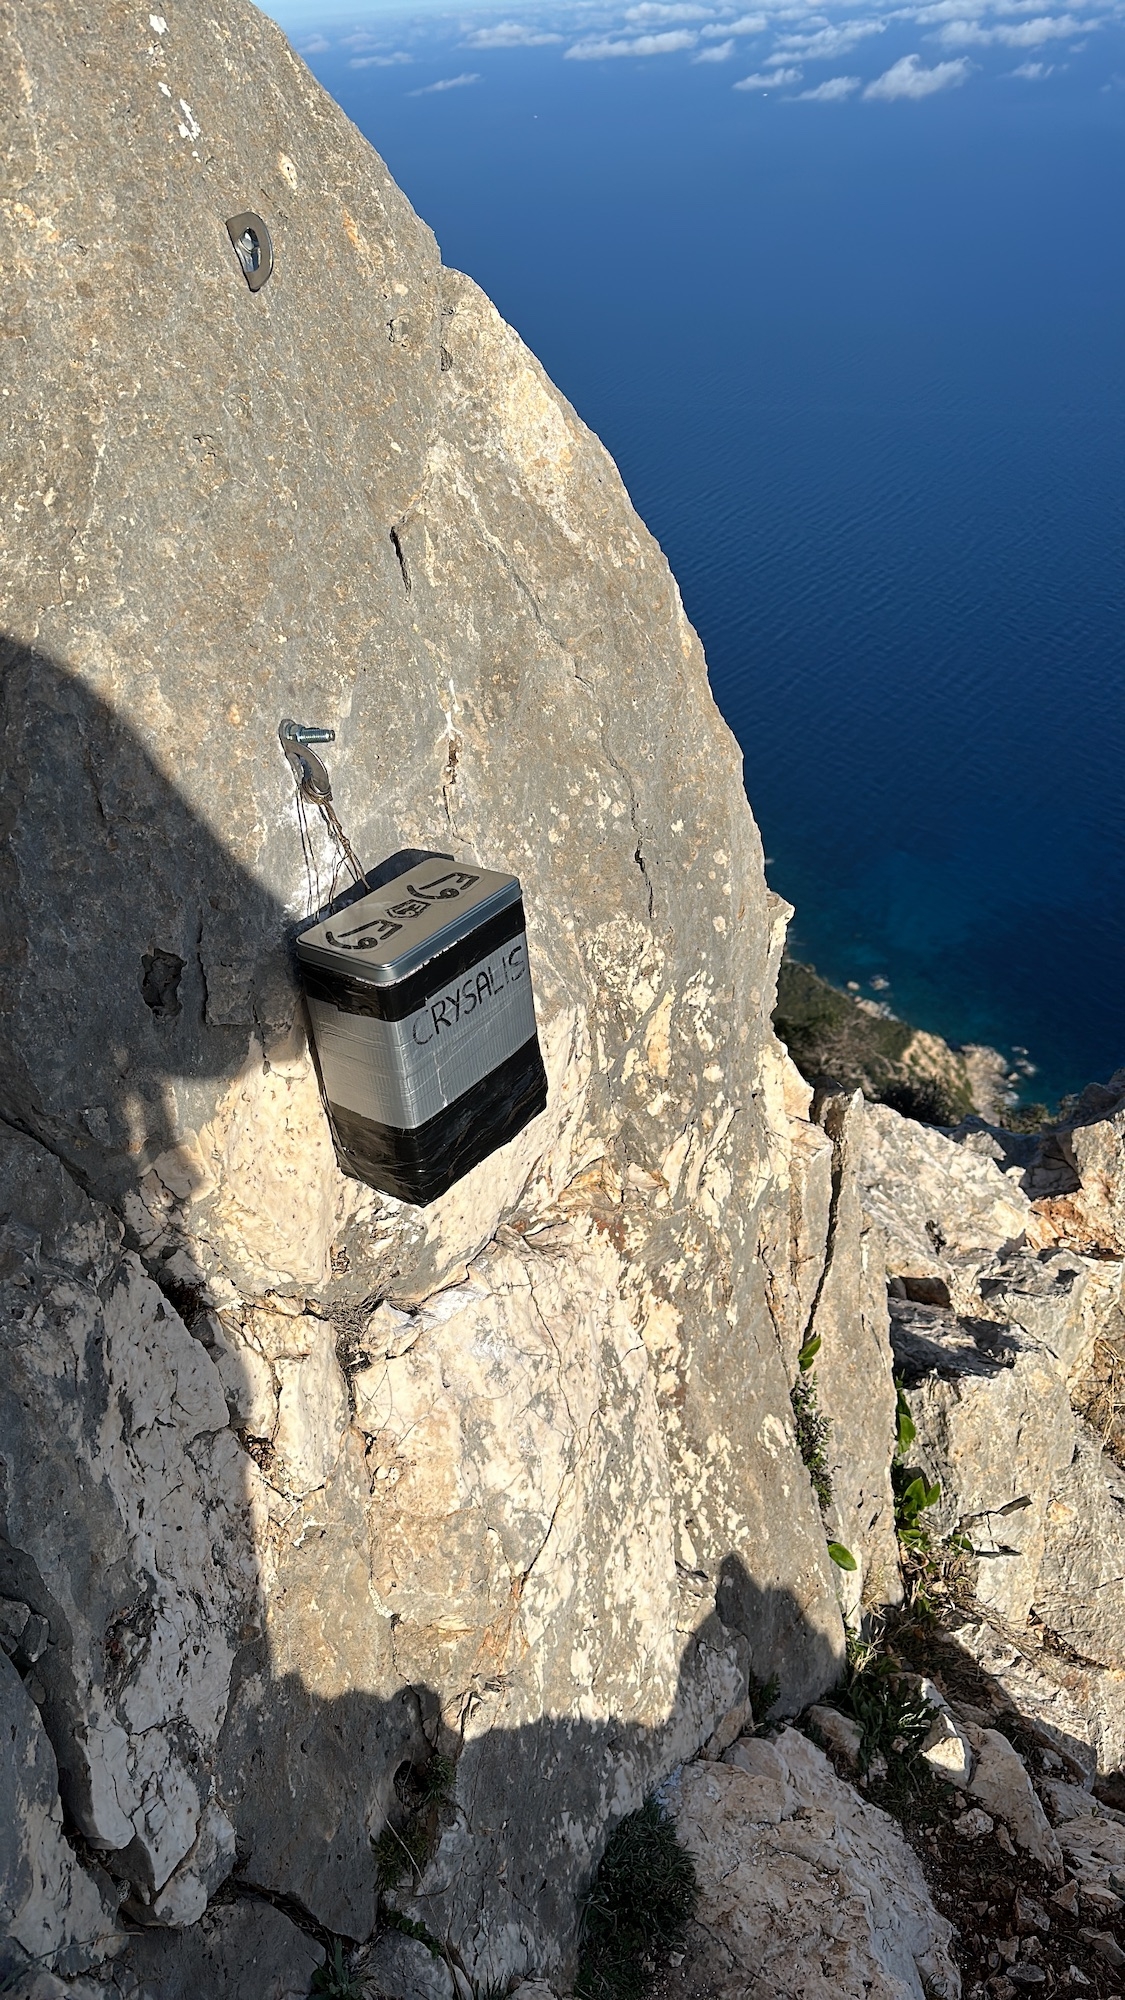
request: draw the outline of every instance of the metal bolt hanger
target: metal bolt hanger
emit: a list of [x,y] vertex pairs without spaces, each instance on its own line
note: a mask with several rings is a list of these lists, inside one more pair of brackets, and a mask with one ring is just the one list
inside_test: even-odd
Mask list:
[[332,801],[332,789],[326,766],[318,756],[308,754],[308,745],[334,743],[336,735],[335,730],[300,724],[290,719],[283,719],[279,727],[279,739],[295,775],[302,796],[312,804],[327,805]]
[[335,730],[300,724],[286,717],[279,726],[279,740],[296,779],[298,798],[298,812],[304,828],[304,802],[316,806],[358,885],[364,886],[366,880],[363,868],[341,824],[332,801],[332,787],[325,764],[311,749],[309,745],[335,742]]
[[264,286],[272,273],[274,260],[272,242],[268,228],[262,218],[254,212],[245,211],[227,220],[225,226],[250,291],[257,292]]

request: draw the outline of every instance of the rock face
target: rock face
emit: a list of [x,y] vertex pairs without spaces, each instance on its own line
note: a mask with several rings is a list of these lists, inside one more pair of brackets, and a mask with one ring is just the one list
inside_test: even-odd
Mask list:
[[900,1595],[888,1442],[894,1436],[896,1395],[892,1377],[883,1239],[878,1229],[863,1226],[861,1178],[867,1112],[860,1094],[821,1089],[814,1100],[814,1115],[831,1143],[833,1200],[826,1233],[823,1270],[804,1337],[821,1340],[814,1373],[821,1412],[831,1425],[825,1459],[834,1494],[828,1516],[832,1534],[856,1559],[853,1602],[894,1603]]
[[38,1712],[15,1667],[0,1654],[0,1737],[6,1750],[0,1772],[0,1976],[12,1976],[29,1962],[51,1961],[70,1971],[95,1961],[112,1931],[110,1913],[104,1910],[94,1882],[81,1870],[64,1839],[56,1762]]
[[1111,1374],[1120,1361],[1122,1262],[1114,1223],[1125,1175],[1119,1081],[1084,1092],[1069,1124],[1040,1138],[1017,1135],[972,1118],[949,1134],[924,1130],[885,1107],[868,1107],[862,1176],[864,1215],[887,1232],[892,1348],[917,1432],[910,1458],[941,1487],[941,1501],[924,1517],[934,1540],[959,1532],[975,1555],[975,1606],[958,1631],[959,1644],[985,1670],[1028,1725],[1088,1784],[1125,1764],[1125,1621],[1121,1470],[1071,1404],[1088,1405],[1091,1356],[1106,1354]]
[[1030,1201],[992,1159],[932,1128],[923,1127],[883,1105],[871,1105],[865,1114],[864,1205],[873,1224],[885,1231],[887,1276],[900,1279],[903,1296],[970,1309],[979,1301],[978,1278],[1005,1245],[1020,1245],[1035,1222]]
[[[769,1025],[789,908],[767,891],[738,761],[663,557],[633,512],[611,461],[471,281],[451,272],[381,164],[266,21],[239,0],[148,9],[10,0],[0,11],[5,428],[0,1070],[0,1682],[15,1763],[5,1776],[2,1976],[27,1995],[132,2000],[237,1989],[244,2000],[297,2000],[331,1932],[371,1988],[544,1990],[572,1970],[579,1902],[614,1822],[706,1744],[679,1790],[684,1824],[741,1884],[723,1907],[723,1978],[748,1991],[750,1939],[779,1871],[801,1921],[773,1928],[769,1993],[805,1991],[800,1937],[817,1936],[825,1992],[956,1994],[947,1941],[897,1835],[791,1731],[773,1746],[733,1739],[775,1673],[785,1717],[836,1680],[848,1621],[899,1596],[891,1482],[897,1357],[946,1527],[973,1524],[986,1611],[962,1638],[1084,1781],[1125,1751],[1117,1477],[1069,1407],[1068,1384],[1120,1307],[1123,1080],[1087,1097],[1050,1143],[1017,1141],[978,1120],[941,1135],[800,1077]],[[545,1114],[424,1212],[380,1196],[337,1172],[293,972],[293,929],[340,886],[332,830],[301,816],[276,729],[285,714],[330,727],[335,806],[366,866],[407,845],[515,869],[522,881],[549,1095]],[[790,1392],[814,1344],[825,1512],[798,1451]],[[272,232],[274,273],[251,293],[225,225],[249,207]],[[1089,1650],[1068,1663],[998,1631],[999,1616]],[[400,1946],[375,1933],[381,1898],[407,1921]],[[1076,1553],[1073,1520],[1098,1522],[1100,1550]],[[827,1560],[827,1537],[853,1552],[847,1575]]]
[[163,1948],[159,1932],[133,1945],[130,1964],[115,1970],[104,2000],[175,2000],[198,2000],[198,1996],[250,1991],[264,2000],[307,2000],[311,1978],[326,1954],[280,1911],[265,1903],[245,1903],[215,1909],[180,1940],[173,1959]]
[[126,1883],[139,1908],[170,1921],[191,1921],[234,1862],[234,1829],[215,1799],[210,1771],[227,1705],[231,1669],[255,1608],[257,1564],[254,1536],[256,1466],[248,1466],[231,1431],[218,1373],[123,1241],[118,1219],[88,1200],[55,1157],[6,1127],[0,1146],[0,1212],[7,1218],[2,1280],[4,1540],[0,1545],[0,1587],[42,1622],[45,1642],[33,1659],[16,1643],[57,1758],[63,1801],[70,1821]]
[[[1063,1377],[1041,1346],[1013,1328],[991,1321],[966,1322],[941,1309],[892,1303],[892,1339],[898,1368],[918,1434],[911,1457],[941,1491],[941,1501],[932,1511],[932,1526],[939,1533],[965,1532],[978,1556],[977,1594],[981,1602],[1014,1623],[1023,1623],[1032,1604],[1044,1550],[1046,1517],[1052,1479],[1069,1464],[1073,1449],[1074,1422]],[[993,1448],[998,1434],[1010,1444],[1003,1454]]]
[[[471,281],[450,271],[382,165],[266,21],[237,0],[146,9],[17,3],[0,13],[6,300],[4,738],[2,1091],[6,1314],[2,1591],[50,1633],[35,1673],[65,1813],[149,1937],[140,1977],[171,1993],[226,1936],[188,1930],[227,1874],[355,1940],[374,1924],[379,1836],[405,1830],[420,1774],[436,1754],[455,1761],[427,1851],[399,1891],[485,1983],[567,1962],[580,1890],[611,1823],[774,1670],[793,1709],[834,1679],[844,1647],[833,1569],[789,1413],[793,1341],[820,1296],[826,1375],[878,1331],[820,1282],[859,1254],[831,1215],[831,1151],[768,1026],[787,910],[767,892],[738,762],[664,558],[633,513],[611,461]],[[329,898],[340,859],[323,827],[303,834],[276,727],[285,714],[337,729],[329,757],[340,819],[367,864],[404,845],[437,846],[520,874],[550,1094],[543,1117],[425,1213],[378,1196],[337,1173],[292,973],[292,927]],[[885,1439],[842,1500],[886,1569]],[[265,217],[276,255],[268,284],[248,290],[224,225],[246,207]],[[59,1943],[81,1923],[57,1889]],[[806,1176],[809,1228],[792,1232]]]
[[664,1794],[681,1839],[695,1857],[701,1897],[683,1968],[672,1991],[718,2000],[920,2000],[960,2000],[961,1980],[951,1953],[952,1927],[934,1908],[918,1863],[892,1820],[837,1777],[825,1755],[794,1730],[783,1730],[773,1742],[742,1740],[727,1755],[729,1762],[693,1764]]

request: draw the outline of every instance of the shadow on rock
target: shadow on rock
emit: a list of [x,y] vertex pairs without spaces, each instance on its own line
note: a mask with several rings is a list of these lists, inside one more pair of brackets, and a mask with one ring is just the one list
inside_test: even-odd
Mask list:
[[[167,769],[158,768],[128,724],[77,677],[13,640],[0,641],[6,773],[2,811],[5,953],[0,1108],[5,1118],[49,1147],[91,1193],[118,1201],[180,1130],[200,1124],[214,1106],[214,1080],[233,1077],[245,1061],[251,1035],[285,1035],[298,1010],[284,910],[233,858],[222,840],[223,818],[236,801],[218,794],[208,824],[188,804],[168,772],[194,768],[193,743],[167,710]],[[293,788],[279,750],[278,811],[283,814]]]
[[[336,1358],[337,1328],[302,1297],[267,1299],[268,1347],[234,1346],[152,1239],[122,1227],[157,1160],[212,1117],[217,1095],[292,1031],[299,1003],[290,965],[290,921],[277,899],[232,859],[222,840],[226,797],[206,824],[108,706],[50,661],[10,642],[4,650],[6,963],[0,1165],[0,1333],[6,1350],[0,1405],[0,1627],[12,1728],[27,1752],[2,1773],[3,1972],[17,1977],[44,1963],[131,1996],[239,1994],[249,2000],[304,1993],[325,1938],[368,1939],[390,1895],[476,1984],[573,1970],[578,1907],[611,1827],[727,1717],[742,1726],[750,1677],[783,1671],[802,1701],[833,1676],[835,1639],[780,1580],[781,1559],[760,1579],[750,1551],[678,1576],[679,1681],[661,1617],[646,1612],[641,1583],[618,1634],[625,1592],[576,1631],[560,1603],[534,1657],[520,1658],[510,1634],[526,1575],[515,1580],[503,1644],[465,1668],[465,1637],[450,1606],[432,1621],[432,1677],[404,1664],[404,1619],[376,1594],[371,1470]],[[627,1660],[633,1714],[544,1716],[540,1653],[594,1646]],[[262,1369],[281,1382],[282,1424],[271,1437],[255,1421]],[[139,1931],[108,1967],[103,1956],[118,1914]],[[168,714],[169,767],[192,757]],[[278,813],[285,811],[292,781],[279,752]],[[589,1709],[616,1706],[589,1675]],[[266,1477],[287,1448],[287,1484]]]

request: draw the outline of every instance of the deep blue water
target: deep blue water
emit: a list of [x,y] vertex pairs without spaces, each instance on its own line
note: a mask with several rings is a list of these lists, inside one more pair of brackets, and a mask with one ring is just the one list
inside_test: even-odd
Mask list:
[[[566,61],[566,17],[522,15],[565,35],[546,47],[466,49],[475,17],[363,15],[365,42],[343,41],[355,19],[324,19],[309,63],[385,158],[452,262],[481,282],[615,456],[638,508],[666,551],[707,652],[714,693],[744,749],[747,791],[763,831],[773,884],[797,906],[791,948],[838,982],[884,976],[896,1011],[951,1038],[1028,1048],[1039,1072],[1023,1094],[1051,1099],[1125,1063],[1125,234],[1123,31],[1105,23],[1078,45],[1030,48],[1057,72],[1036,82],[1004,75],[1030,51],[970,44],[967,80],[918,101],[809,103],[730,88],[763,60],[771,40],[739,41],[730,62],[692,63],[691,50],[638,60]],[[911,50],[929,65],[952,55],[902,21],[804,76],[809,86],[835,70],[871,79]],[[410,53],[410,64],[355,69],[356,49]],[[479,81],[433,92],[425,85],[464,73]],[[299,47],[302,24],[280,13]]]

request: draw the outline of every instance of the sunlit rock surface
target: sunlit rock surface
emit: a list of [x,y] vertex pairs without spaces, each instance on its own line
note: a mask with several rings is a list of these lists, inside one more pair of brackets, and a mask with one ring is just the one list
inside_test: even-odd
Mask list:
[[[581,1889],[612,1821],[775,1670],[792,1708],[833,1680],[844,1640],[824,1526],[795,1446],[788,1396],[793,1331],[812,1305],[827,1252],[821,1181],[793,1271],[789,1159],[821,1148],[805,1108],[791,1114],[769,1017],[786,909],[768,894],[738,762],[664,558],[632,510],[612,462],[472,282],[450,271],[381,163],[265,19],[244,5],[81,9],[36,1],[3,14],[6,373],[3,1112],[12,1125],[9,1205],[24,1280],[4,1331],[24,1388],[3,1435],[12,1590],[49,1620],[44,1714],[68,1811],[133,1912],[173,1942],[229,1874],[357,1940],[375,1924],[378,1837],[404,1814],[402,1771],[437,1755],[456,1764],[426,1871],[398,1888],[486,1982],[567,1963]],[[383,1198],[337,1173],[291,969],[292,926],[329,896],[337,856],[318,822],[306,852],[276,726],[286,714],[336,729],[329,759],[341,822],[367,863],[410,843],[515,869],[523,886],[550,1101],[541,1119],[424,1213]],[[272,232],[274,274],[251,293],[224,225],[250,207]]]
[[[381,163],[267,22],[246,5],[99,8],[20,0],[0,13],[6,362],[0,529],[4,580],[3,1003],[0,1013],[0,1635],[20,1751],[2,1885],[12,1991],[150,2000],[238,1989],[243,2000],[298,2000],[330,1934],[375,1966],[380,1898],[442,1940],[458,1990],[571,1977],[580,1903],[613,1823],[701,1746],[727,1744],[775,1673],[784,1717],[836,1680],[849,1621],[899,1596],[890,1479],[895,1403],[885,1277],[921,1453],[943,1480],[940,1525],[1011,1519],[1008,1582],[965,1621],[963,1640],[1084,1781],[1125,1758],[1115,1558],[1117,1479],[1071,1414],[1067,1388],[1119,1310],[1123,1152],[1119,1079],[1041,1146],[982,1124],[943,1136],[800,1077],[769,1027],[789,908],[768,892],[738,760],[664,558],[633,512],[611,461],[472,282],[450,271]],[[337,730],[328,755],[342,824],[368,865],[403,845],[441,848],[521,876],[549,1095],[546,1113],[425,1212],[383,1198],[337,1172],[291,965],[293,926],[329,899],[340,858],[319,821],[303,832],[276,725],[287,714]],[[863,1906],[847,1966],[952,1994],[941,1925],[920,1899],[905,1932],[862,1886],[892,1851],[855,1793],[829,1800],[821,1833]],[[815,1382],[833,1494],[822,1515],[796,1445],[790,1388]],[[261,291],[247,289],[225,222],[248,207],[269,224],[276,266]],[[1047,1615],[1093,1655],[1076,1665],[999,1626]],[[807,1906],[829,1969],[840,1933],[825,1901]],[[754,1830],[745,1817],[724,1832],[737,1873]],[[794,1799],[829,1782],[806,1754]],[[828,1536],[851,1550],[854,1571],[829,1563]]]

